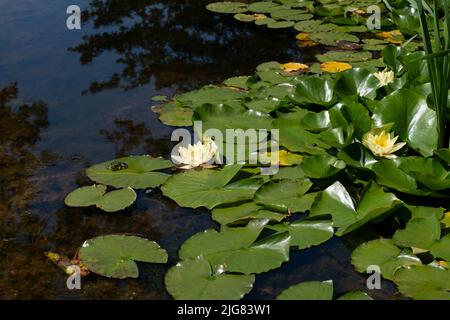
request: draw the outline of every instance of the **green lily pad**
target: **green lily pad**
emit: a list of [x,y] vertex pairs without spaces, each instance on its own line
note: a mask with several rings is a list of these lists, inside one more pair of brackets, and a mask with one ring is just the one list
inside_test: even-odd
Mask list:
[[254,194],[261,184],[258,180],[249,181],[243,185],[234,185],[229,183],[242,167],[242,165],[229,165],[220,170],[212,170],[204,169],[200,171],[191,171],[185,172],[172,176],[161,188],[163,194],[176,202],[179,206],[192,208],[205,207],[211,209],[219,205],[252,199]]
[[176,101],[184,107],[188,107],[195,110],[197,108],[205,104],[221,104],[226,103],[231,106],[240,106],[240,101],[246,96],[245,92],[235,90],[235,89],[227,87],[220,87],[209,85],[211,86],[205,86],[198,90],[191,91],[183,94],[176,97]]
[[262,206],[257,205],[255,202],[247,202],[240,204],[234,204],[217,207],[212,211],[212,218],[216,221],[223,225],[230,224],[239,221],[243,221],[255,219],[268,219],[272,221],[280,222],[282,220],[287,217],[287,214],[283,214],[273,211],[267,210]]
[[206,260],[201,257],[197,257],[199,258],[182,261],[168,271],[165,277],[165,283],[167,291],[177,300],[238,300],[251,291],[255,279],[255,275],[247,275],[229,274],[225,273],[220,270],[214,271]]
[[93,166],[87,169],[86,173],[89,178],[95,182],[119,188],[124,188],[129,187],[137,189],[143,189],[156,187],[165,182],[170,175],[155,171],[172,167],[173,166],[172,162],[161,158],[154,158],[144,155],[146,156],[132,156],[102,163]]
[[303,20],[305,21],[301,21],[297,22],[294,26],[294,29],[301,32],[305,32],[309,33],[311,32],[315,32],[317,29],[323,22],[322,20]]
[[333,296],[333,284],[331,280],[322,282],[316,281],[305,282],[292,286],[281,293],[277,298],[277,300],[332,300]]
[[296,221],[291,223],[277,224],[270,227],[272,229],[279,232],[284,232],[288,231],[291,236],[291,246],[296,246],[299,250],[308,248],[319,245],[327,241],[332,238],[334,234],[333,223],[330,221],[302,220],[304,221]]
[[68,194],[65,200],[65,204],[70,207],[84,207],[95,206],[104,211],[109,212],[116,212],[124,209],[132,205],[136,200],[136,194],[133,189],[129,188],[117,190],[106,193],[107,186],[102,185],[92,185],[94,186],[83,187],[75,190]]
[[189,259],[202,256],[214,267],[225,266],[228,272],[235,272],[247,274],[262,273],[277,268],[284,262],[289,260],[290,237],[288,233],[277,234],[255,242],[269,220],[254,220],[244,227],[231,228],[223,226],[220,232],[210,229],[195,235],[188,239],[180,248],[179,255],[181,259]]
[[296,23],[293,21],[278,21],[274,20],[276,21],[270,21],[267,23],[267,27],[272,29],[276,29],[287,28],[291,27]]
[[237,77],[232,77],[228,79],[226,79],[223,83],[228,86],[244,89],[248,89],[248,87],[247,83],[250,78],[249,76],[235,76]]
[[336,83],[335,91],[343,97],[354,95],[370,98],[368,99],[374,99],[380,86],[380,82],[373,74],[373,73],[366,69],[354,68],[341,73],[339,78]]
[[332,215],[334,226],[339,228],[336,234],[342,235],[350,232],[369,222],[378,218],[388,213],[393,209],[400,205],[401,201],[392,193],[387,193],[375,183],[371,181],[365,188],[356,209],[353,200],[345,188],[340,182],[336,182],[325,190],[321,194],[316,202],[315,206],[312,207],[310,216]]
[[85,241],[79,251],[78,256],[82,264],[91,271],[97,274],[108,277],[121,279],[128,278],[137,278],[139,274],[138,268],[135,262],[160,263],[167,263],[168,257],[167,252],[159,247],[157,243],[140,237],[123,235],[108,235],[106,236],[101,236]]
[[361,40],[356,36],[348,33],[338,32],[313,32],[309,34],[309,38],[314,41],[323,45],[330,46],[334,46],[340,41],[345,41],[358,43]]
[[335,61],[350,62],[354,62],[367,61],[372,59],[372,55],[370,52],[364,51],[359,52],[345,51],[330,51],[323,54],[316,55],[317,60],[321,62]]
[[389,160],[381,160],[373,165],[371,168],[377,177],[377,182],[382,185],[392,188],[401,192],[418,195],[428,194],[422,191],[418,190],[418,186],[414,178],[409,175],[400,169],[398,165],[395,161]]
[[431,266],[412,266],[412,267],[400,270],[395,273],[395,280],[398,285],[399,291],[403,294],[414,299],[421,300],[450,300],[450,271]]
[[245,12],[249,9],[247,9],[247,4],[246,3],[236,2],[224,1],[226,2],[217,2],[211,3],[206,6],[207,10],[217,13],[240,13]]
[[435,242],[430,248],[431,254],[436,258],[441,258],[447,261],[450,261],[450,234],[448,234],[441,239]]
[[379,266],[382,276],[386,279],[393,280],[394,274],[397,270],[405,266],[417,265],[421,264],[420,260],[412,254],[410,250],[402,250],[394,245],[393,241],[389,239],[383,239],[379,240],[374,240],[364,243],[355,249],[352,254],[352,263],[358,272],[365,273],[367,272],[369,266]]
[[368,300],[373,300],[368,294],[362,291],[358,290],[354,290],[347,293],[340,297],[338,300],[355,300],[359,301]]
[[319,155],[315,155],[308,157],[306,157],[300,166],[306,176],[314,179],[327,178],[336,174],[340,171],[344,169],[346,166],[345,162],[334,157],[328,154],[321,154]]
[[257,204],[268,210],[286,214],[290,212],[294,213],[299,212],[304,212],[310,209],[310,208],[314,200],[311,196],[306,197],[304,196],[313,184],[307,179],[302,179],[298,180],[284,180],[273,182],[272,181],[265,184],[255,193],[254,199]]
[[163,112],[159,117],[160,121],[166,125],[171,126],[181,127],[184,126],[190,126],[193,124],[192,121],[193,112],[191,109],[187,108],[179,108],[175,110],[168,112]]
[[436,116],[435,111],[429,108],[425,97],[420,95],[413,91],[408,89],[400,89],[382,99],[379,105],[375,108],[373,118],[376,126],[379,127],[389,123],[394,123],[392,130],[399,135],[402,140],[407,142],[409,146],[416,150],[425,157],[431,156],[437,147],[437,137]]
[[[230,107],[227,105],[205,105],[195,110],[194,119],[202,121],[203,129],[205,131],[209,129],[215,129],[219,130],[223,133],[224,141],[228,141],[226,131],[228,129],[239,129],[243,130],[252,129],[258,130],[259,129],[264,129],[271,130],[273,119],[268,114],[257,111],[241,109],[240,110]],[[259,137],[259,141],[266,137]]]
[[248,10],[257,13],[270,13],[277,10],[281,7],[279,4],[272,1],[257,1],[259,2],[255,2],[248,5]]
[[239,21],[244,22],[253,22],[257,19],[256,18],[255,16],[251,14],[238,13],[234,15],[234,18]]
[[325,107],[329,107],[335,104],[336,100],[334,93],[334,83],[332,80],[322,77],[311,77],[301,76],[303,77],[298,77],[296,91],[294,97],[295,101],[302,104],[315,104],[320,105]]
[[308,13],[307,14],[305,10],[297,9],[282,9],[271,12],[271,17],[276,20],[298,21],[309,20],[313,18],[313,15]]
[[396,245],[402,247],[408,247],[417,248],[425,250],[429,250],[435,242],[439,240],[441,235],[440,222],[436,217],[432,216],[427,218],[419,218],[411,219],[407,224],[405,229],[401,229],[397,230],[393,236],[393,240]]
[[444,190],[450,188],[450,173],[442,164],[439,160],[435,159],[428,159],[421,157],[412,156],[410,157],[404,157],[396,159],[395,160],[401,170],[402,170],[424,185],[432,190]]

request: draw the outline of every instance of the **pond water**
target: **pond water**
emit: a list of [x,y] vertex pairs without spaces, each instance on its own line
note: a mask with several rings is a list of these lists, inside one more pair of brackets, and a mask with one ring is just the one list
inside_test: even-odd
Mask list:
[[[77,209],[64,207],[64,198],[69,191],[89,183],[82,170],[93,164],[126,155],[148,154],[167,157],[173,145],[170,141],[171,128],[161,124],[150,110],[152,96],[162,94],[169,96],[210,83],[219,83],[230,76],[251,74],[257,65],[266,61],[303,61],[309,57],[296,47],[292,30],[275,31],[237,22],[230,17],[215,15],[205,9],[206,0],[108,0],[77,0],[83,11],[82,31],[69,31],[66,27],[66,9],[74,1],[62,0],[1,0],[0,7],[0,285],[0,299],[170,299],[163,282],[165,272],[177,261],[177,249],[189,236],[208,228],[218,228],[206,210],[183,209],[157,191],[148,194],[140,193],[136,204],[124,212],[109,215],[94,209]],[[43,255],[48,250],[72,256],[85,239],[112,233],[138,234],[156,241],[169,252],[169,265],[140,265],[140,279],[112,280],[91,275],[82,280],[83,289],[71,291],[66,288],[66,276]],[[272,299],[288,286],[304,281],[334,279],[336,295],[365,286],[365,277],[355,272],[350,263],[351,238],[344,242],[336,238],[312,250],[291,252],[291,261],[274,271],[258,276],[253,290],[246,299]],[[398,298],[391,283],[383,282],[382,289],[369,293],[376,298]]]

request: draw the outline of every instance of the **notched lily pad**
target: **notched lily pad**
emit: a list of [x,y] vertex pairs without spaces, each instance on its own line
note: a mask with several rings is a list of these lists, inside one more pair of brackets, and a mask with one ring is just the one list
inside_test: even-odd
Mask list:
[[156,187],[165,182],[170,175],[155,171],[170,168],[173,166],[172,162],[161,158],[155,158],[146,155],[142,156],[132,156],[102,163],[93,166],[87,169],[86,173],[89,178],[95,182],[119,188],[124,188],[129,187],[137,189],[143,189]]
[[122,210],[132,205],[136,200],[137,195],[134,190],[130,188],[115,190],[107,193],[107,187],[103,185],[94,185],[92,186],[82,187],[69,193],[65,199],[65,204],[70,207],[84,207],[95,206],[104,211],[109,212],[114,212]]
[[137,278],[139,274],[138,268],[135,262],[160,263],[167,263],[168,257],[167,252],[159,246],[156,242],[136,236],[120,235],[106,235],[93,238],[84,242],[78,253],[81,263],[91,271],[95,273],[106,277],[122,279],[127,278]]
[[169,270],[165,277],[165,282],[166,288],[173,297],[177,300],[239,300],[252,289],[255,279],[255,275],[227,274],[225,268],[221,267],[214,270],[204,258],[199,257],[194,259],[183,260]]

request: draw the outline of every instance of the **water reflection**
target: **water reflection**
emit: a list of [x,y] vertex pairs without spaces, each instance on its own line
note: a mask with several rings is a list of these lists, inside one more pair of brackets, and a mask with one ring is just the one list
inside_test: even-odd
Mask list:
[[196,87],[202,84],[220,81],[229,76],[252,73],[257,64],[270,60],[284,60],[298,53],[289,31],[282,32],[259,28],[253,24],[237,23],[231,16],[215,15],[205,9],[205,5],[212,1],[206,0],[187,1],[181,0],[162,0],[149,2],[142,0],[93,0],[83,14],[84,22],[90,22],[98,33],[85,36],[82,43],[69,50],[80,53],[81,64],[89,64],[105,52],[112,51],[118,55],[117,64],[122,66],[122,70],[114,73],[107,80],[96,80],[92,82],[89,91],[94,92],[115,88],[129,89],[151,83],[158,89],[175,85],[184,90]]
[[45,102],[39,101],[28,104],[17,101],[19,90],[17,84],[10,84],[0,90],[0,203],[2,211],[16,212],[25,209],[27,203],[34,195],[36,191],[32,184],[28,179],[33,173],[39,165],[46,157],[47,153],[36,154],[34,147],[36,143],[40,140],[42,131],[48,126],[48,121],[47,117],[48,109]]

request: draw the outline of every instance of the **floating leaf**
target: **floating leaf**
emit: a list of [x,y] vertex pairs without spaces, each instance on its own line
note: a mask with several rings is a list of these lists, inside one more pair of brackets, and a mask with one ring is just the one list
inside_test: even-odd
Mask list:
[[307,156],[300,166],[307,177],[314,178],[314,179],[327,178],[334,175],[346,167],[345,162],[334,157],[328,154],[321,154],[308,157]]
[[197,257],[199,258],[186,260],[180,262],[169,270],[165,277],[165,283],[167,291],[177,300],[238,300],[251,291],[255,279],[255,275],[247,275],[229,274],[225,273],[221,270],[214,271],[206,260],[201,257]]
[[133,189],[129,188],[117,190],[106,193],[107,186],[102,185],[92,185],[94,186],[83,187],[75,190],[68,194],[65,200],[65,204],[70,207],[84,207],[95,206],[104,211],[109,212],[114,212],[122,210],[132,205],[136,200],[136,194]]
[[240,13],[245,12],[249,9],[247,9],[247,4],[245,3],[224,1],[226,2],[216,2],[208,4],[206,8],[210,11],[218,13]]
[[429,250],[434,243],[440,239],[441,232],[439,220],[432,216],[427,218],[419,218],[411,219],[407,224],[405,229],[397,230],[393,236],[393,240],[396,245],[403,247],[409,247],[421,249],[425,250]]
[[382,188],[372,182],[367,185],[361,197],[361,199],[356,210],[352,199],[343,185],[339,181],[335,183],[322,192],[314,207],[311,210],[311,216],[332,215],[334,226],[340,228],[336,234],[342,235],[352,231],[365,224],[389,212],[400,204],[400,200],[391,193],[385,193]]
[[282,213],[288,213],[305,212],[310,208],[314,200],[315,199],[309,196],[304,198],[305,193],[309,190],[312,184],[308,179],[303,179],[299,180],[284,180],[273,182],[269,182],[263,185],[255,194],[254,200],[259,205],[265,208],[265,209]]
[[356,95],[373,99],[376,97],[377,90],[380,86],[380,82],[370,71],[366,69],[357,68],[345,72],[341,74],[339,79],[337,80],[335,90],[343,97],[347,96]]
[[414,299],[421,300],[450,300],[450,271],[435,267],[422,265],[424,266],[412,266],[407,269],[401,269],[395,273],[395,280],[398,285],[399,291],[403,294]]
[[354,62],[367,61],[371,59],[372,59],[372,54],[369,52],[361,51],[363,52],[358,52],[338,51],[330,51],[323,54],[316,55],[316,58],[321,62],[335,61],[350,62]]
[[345,294],[338,299],[339,300],[356,300],[360,301],[365,300],[373,300],[368,294],[362,291],[356,290],[355,291],[351,291]]
[[292,63],[288,63],[284,64],[281,66],[284,71],[289,72],[295,72],[305,70],[309,68],[309,66],[301,63],[290,62]]
[[288,231],[291,236],[291,246],[296,246],[299,250],[308,248],[312,246],[316,246],[321,244],[327,241],[333,237],[334,232],[333,225],[331,221],[303,220],[305,221],[296,221],[291,223],[277,224],[270,227],[272,229],[279,232],[284,232]]
[[[330,46],[334,46],[339,41],[345,41],[354,42],[358,43],[360,41],[358,37],[354,35],[348,33],[338,32],[312,32],[309,34],[309,38],[313,41],[317,42],[324,45]],[[334,59],[332,60],[336,60],[338,59]]]
[[352,66],[350,64],[341,62],[333,61],[327,61],[329,62],[322,63],[320,66],[321,71],[326,72],[333,73],[337,73],[350,69],[352,69]]
[[413,91],[408,89],[400,89],[382,99],[378,106],[375,108],[373,118],[376,126],[380,127],[389,123],[394,123],[392,130],[398,134],[402,140],[407,142],[409,146],[413,148],[424,156],[427,157],[432,155],[434,150],[437,149],[437,139],[436,116],[435,111],[429,108],[425,97],[420,95]]
[[165,182],[170,175],[154,171],[173,167],[172,162],[161,158],[153,158],[149,156],[132,156],[130,157],[122,158],[98,164],[91,167],[86,170],[87,176],[95,182],[119,188],[131,187],[137,189],[143,189],[156,187]]
[[281,293],[277,298],[277,300],[332,300],[333,294],[333,284],[331,280],[322,282],[316,281],[305,282],[292,286]]
[[230,224],[239,221],[243,221],[255,219],[270,219],[268,220],[279,222],[288,216],[287,214],[283,214],[276,212],[267,210],[253,202],[248,202],[240,204],[234,204],[217,207],[212,211],[212,218],[216,221],[223,225]]
[[401,249],[394,245],[393,241],[389,239],[383,239],[379,240],[374,240],[364,243],[355,249],[352,254],[352,263],[358,272],[365,273],[367,272],[369,266],[379,266],[382,276],[386,279],[392,280],[396,271],[402,267],[421,264],[420,260],[409,251],[407,250],[402,251]]
[[191,171],[185,172],[172,176],[161,188],[163,194],[176,202],[179,206],[192,208],[205,207],[211,209],[219,205],[224,204],[251,199],[261,183],[257,180],[249,181],[244,184],[234,185],[229,183],[242,167],[242,165],[229,165],[220,170],[212,170],[204,169],[200,171]]
[[220,233],[212,229],[197,234],[188,239],[180,248],[179,255],[181,259],[188,259],[203,256],[214,267],[219,267],[223,265],[228,272],[235,272],[247,274],[260,273],[269,271],[278,267],[284,262],[289,260],[289,255],[290,237],[288,233],[278,234],[269,237],[255,242],[269,220],[252,220],[247,226],[235,228],[223,227]]
[[106,236],[101,236],[85,241],[79,251],[78,255],[81,263],[91,271],[100,275],[112,278],[124,279],[129,277],[133,278],[137,278],[139,274],[138,268],[135,261],[151,263],[167,263],[168,257],[166,251],[160,248],[157,243],[146,239],[134,236],[118,235],[108,235]]

